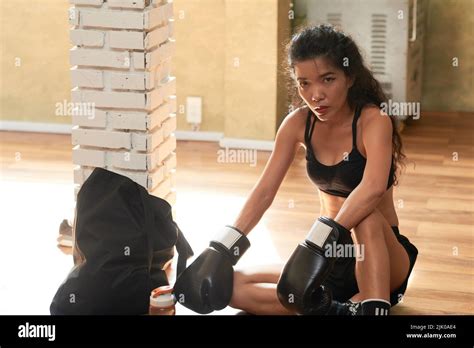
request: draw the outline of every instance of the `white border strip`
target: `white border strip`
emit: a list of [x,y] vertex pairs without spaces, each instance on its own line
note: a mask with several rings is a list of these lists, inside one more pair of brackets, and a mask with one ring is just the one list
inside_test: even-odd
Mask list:
[[0,131],[14,131],[31,132],[48,133],[67,134],[71,134],[72,130],[72,125],[70,124],[45,123],[29,122],[3,121],[0,121]]

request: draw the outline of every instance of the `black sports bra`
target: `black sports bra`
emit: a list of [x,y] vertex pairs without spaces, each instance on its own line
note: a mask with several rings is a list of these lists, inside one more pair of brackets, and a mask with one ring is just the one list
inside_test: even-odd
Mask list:
[[[357,122],[363,106],[357,106],[355,112],[352,125],[353,145],[352,149],[347,158],[336,164],[331,166],[324,165],[315,158],[314,152],[311,143],[311,139],[317,118],[310,109],[308,112],[305,131],[305,143],[306,147],[307,171],[309,177],[321,191],[335,196],[346,197],[359,185],[362,179],[366,163],[366,160],[358,150],[356,143],[356,136]],[[394,174],[395,170],[393,158],[388,181],[387,189],[391,187],[394,181]],[[311,125],[312,116],[314,119]]]

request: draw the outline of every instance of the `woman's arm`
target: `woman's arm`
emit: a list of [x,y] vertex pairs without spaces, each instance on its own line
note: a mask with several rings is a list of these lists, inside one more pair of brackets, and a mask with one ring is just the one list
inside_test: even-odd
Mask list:
[[277,133],[273,151],[260,178],[252,190],[246,202],[233,225],[247,235],[258,223],[265,212],[271,205],[276,194],[294,158],[299,145],[298,134],[301,130],[302,118],[301,109],[297,109],[288,115],[282,123]]
[[392,126],[390,118],[386,115],[381,115],[380,110],[372,108],[367,111],[368,115],[363,127],[362,137],[367,155],[367,161],[362,181],[344,202],[334,220],[349,230],[353,228],[376,208],[387,189],[388,178],[390,171],[392,156]]

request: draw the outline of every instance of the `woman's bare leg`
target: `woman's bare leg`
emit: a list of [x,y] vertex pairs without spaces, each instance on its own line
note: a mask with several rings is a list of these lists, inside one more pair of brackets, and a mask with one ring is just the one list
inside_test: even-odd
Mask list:
[[[276,287],[283,265],[273,265],[269,266],[263,266],[234,272],[234,288],[230,306],[254,314],[268,315],[277,314],[289,315],[295,313],[292,313],[282,306],[277,297]],[[366,243],[364,252],[367,252],[368,245],[375,240],[368,236],[373,234],[370,230],[379,232],[378,237],[383,236],[382,240],[378,239],[378,243],[382,243],[389,258],[388,262],[389,276],[382,280],[388,282],[388,286],[382,286],[383,293],[378,294],[377,289],[370,289],[370,291],[362,291],[368,287],[359,286],[360,292],[350,299],[355,302],[376,296],[384,296],[379,298],[387,298],[389,301],[389,292],[393,291],[399,287],[405,279],[408,273],[409,263],[408,256],[403,246],[399,243],[387,221],[383,217],[380,212],[376,211],[367,222],[358,228],[359,236],[362,235],[356,243]],[[364,277],[356,269],[356,277],[359,284],[364,281]],[[363,267],[362,261],[355,263]],[[376,279],[375,282],[381,281]],[[374,280],[372,276],[370,280]]]
[[293,314],[283,306],[279,301],[277,295],[276,288],[283,265],[271,265],[267,266],[261,266],[234,272],[234,282],[233,293],[230,305],[231,307],[242,310],[255,315],[288,315]]
[[[401,286],[408,274],[409,266],[409,259],[406,251],[396,238],[391,227],[381,213],[376,210],[367,217],[371,220],[366,220],[364,225],[355,234],[356,244],[364,243],[366,256],[374,256],[384,254],[384,249],[388,252],[389,273],[389,291],[391,293]],[[367,290],[367,286],[362,285],[363,282],[370,282],[364,269],[369,265],[363,263],[367,261],[364,256],[364,261],[356,261],[356,276],[360,292],[352,297],[351,301],[358,302],[377,295],[376,291],[377,287],[372,287]],[[382,240],[385,248],[381,248],[376,251],[376,255],[372,255],[368,250],[374,241],[379,242],[382,246]],[[384,277],[381,281],[387,281]],[[384,259],[385,254],[380,259]],[[384,290],[387,287],[383,286]]]

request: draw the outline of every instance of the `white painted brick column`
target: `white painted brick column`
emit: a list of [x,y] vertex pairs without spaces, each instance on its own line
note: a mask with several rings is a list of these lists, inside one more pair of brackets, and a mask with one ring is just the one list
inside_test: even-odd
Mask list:
[[[72,141],[73,145],[73,161],[77,166],[74,171],[75,195],[95,167],[101,167],[128,177],[145,187],[150,193],[165,199],[173,205],[175,201],[174,182],[176,163],[176,140],[173,133],[176,128],[176,80],[170,73],[171,60],[175,49],[173,37],[173,3],[163,0],[70,0],[69,20],[71,25],[70,40],[74,46],[70,51],[72,90],[72,101],[77,108],[73,115]],[[94,103],[93,113],[84,108],[89,103]]]

